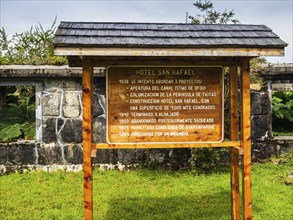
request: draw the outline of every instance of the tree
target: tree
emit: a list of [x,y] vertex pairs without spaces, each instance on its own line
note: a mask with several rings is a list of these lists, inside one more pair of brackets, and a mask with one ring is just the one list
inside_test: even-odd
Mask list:
[[9,39],[3,26],[0,30],[0,47],[1,51],[0,56],[0,65],[5,65],[14,64],[25,65],[29,64],[36,65],[43,65],[47,64],[52,65],[58,65],[67,64],[67,58],[58,56],[54,56],[54,47],[53,45],[54,33],[56,29],[56,17],[54,21],[49,29],[45,30],[39,22],[36,26],[31,26],[30,30],[26,31],[22,33],[17,33],[13,35],[11,39]]
[[195,24],[227,24],[230,22],[234,24],[240,23],[237,19],[233,19],[234,15],[235,15],[234,10],[229,11],[225,10],[224,12],[219,12],[214,10],[213,2],[209,1],[205,1],[197,0],[193,5],[201,12],[195,16],[188,16],[188,13],[187,16],[187,23],[189,18],[190,23]]

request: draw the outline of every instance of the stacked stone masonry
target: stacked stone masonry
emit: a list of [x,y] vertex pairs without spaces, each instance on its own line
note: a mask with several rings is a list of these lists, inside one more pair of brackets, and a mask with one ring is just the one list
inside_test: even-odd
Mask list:
[[[59,67],[41,66],[0,66],[0,86],[15,85],[19,85],[19,81],[23,85],[35,85],[36,89],[36,123],[37,127],[36,131],[37,141],[22,141],[14,143],[0,143],[0,163],[2,171],[10,167],[43,166],[55,164],[61,164],[65,166],[75,164],[82,164],[82,100],[81,77],[81,69],[64,66]],[[258,92],[254,91],[251,93],[252,125],[253,155],[254,161],[278,154],[285,151],[292,151],[293,147],[292,141],[276,141],[269,138],[270,122],[271,103],[267,92]],[[192,151],[189,149],[163,149],[149,150],[98,150],[96,156],[93,161],[96,164],[111,164],[117,168],[119,164],[125,165],[148,164],[163,164],[170,167],[179,168],[186,165],[192,156]],[[95,143],[106,143],[106,83],[103,69],[95,69],[94,90],[94,116],[93,120],[94,134],[93,138]]]

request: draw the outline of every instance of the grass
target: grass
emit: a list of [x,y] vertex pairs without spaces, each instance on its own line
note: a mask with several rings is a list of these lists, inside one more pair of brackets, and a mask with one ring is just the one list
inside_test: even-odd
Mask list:
[[[219,220],[230,219],[230,187],[229,172],[215,173],[208,175],[197,175],[191,172],[150,171],[144,170],[123,172],[111,171],[94,171],[94,219],[117,220],[123,219],[127,220],[138,219],[148,220],[161,219],[182,219]],[[0,219],[44,220],[63,219],[73,220],[78,219],[83,219],[83,202],[82,173],[66,173],[62,172],[54,173],[36,173],[12,174],[0,177]],[[289,220],[293,219],[293,200],[292,179],[288,179],[288,171],[293,169],[292,163],[268,163],[264,164],[254,164],[253,169],[253,213],[254,219],[278,219]]]
[[273,131],[273,136],[293,136],[293,132],[281,132]]

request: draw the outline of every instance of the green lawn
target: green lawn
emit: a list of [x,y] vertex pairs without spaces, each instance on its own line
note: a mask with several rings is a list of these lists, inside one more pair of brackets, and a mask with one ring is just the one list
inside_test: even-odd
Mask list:
[[[118,220],[123,219],[129,220],[134,219],[160,219],[173,220],[203,219],[207,220],[230,219],[230,186],[229,172],[209,175],[196,175],[190,172],[151,171],[142,170],[125,172],[109,171],[94,171],[94,219]],[[0,177],[1,190],[0,199],[0,219],[42,220],[63,219],[73,220],[78,219],[83,219],[83,200],[82,173],[35,173],[13,174]],[[288,178],[288,171],[293,169],[292,164],[278,164],[268,163],[266,164],[254,164],[253,169],[253,213],[254,219],[280,219],[293,220],[293,194],[292,179]]]

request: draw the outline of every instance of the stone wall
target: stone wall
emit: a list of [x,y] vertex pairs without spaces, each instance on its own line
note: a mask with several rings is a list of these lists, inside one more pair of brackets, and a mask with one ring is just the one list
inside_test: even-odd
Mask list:
[[[81,132],[82,123],[81,90],[80,79],[72,79],[65,78],[61,79],[44,79],[41,92],[42,118],[42,141],[41,147],[39,150],[39,155],[41,155],[45,158],[50,158],[50,154],[56,154],[47,162],[56,163],[82,163],[82,158],[81,156],[82,148],[81,144],[82,140],[82,130]],[[50,147],[50,151],[46,150]]]
[[251,130],[252,140],[260,140],[267,139],[269,136],[270,127],[271,121],[270,115],[271,109],[271,103],[270,101],[268,92],[252,91],[251,92],[251,124],[252,128]]
[[[25,167],[29,164],[35,167],[56,164],[62,164],[68,169],[68,165],[77,164],[82,164],[82,112],[81,69],[77,68],[42,66],[0,66],[0,86],[15,85],[35,85],[36,89],[36,123],[37,127],[36,131],[37,137],[35,141],[12,143],[4,143],[0,144],[0,163],[4,171],[8,167]],[[105,166],[111,164],[115,167],[122,165],[127,165],[146,164],[150,166],[154,166],[161,165],[170,167],[175,169],[187,166],[191,157],[194,152],[189,149],[167,149],[139,150],[136,149],[132,150],[98,150],[93,162]],[[271,106],[269,96],[267,92],[258,92],[252,91],[251,95],[252,111],[251,119],[252,123],[253,157],[254,160],[263,159],[274,154],[278,154],[283,151],[293,149],[292,142],[285,141],[275,142],[269,137]],[[105,90],[106,84],[103,69],[95,69],[94,72],[95,77],[94,82],[94,117],[93,121],[94,133],[94,142],[99,143],[106,143],[106,101]]]
[[252,161],[259,161],[264,160],[272,156],[277,156],[283,153],[288,152],[293,153],[293,137],[285,137],[287,138],[279,137],[272,137],[271,115],[272,109],[269,92],[257,91],[251,91],[251,122],[252,130],[251,128],[252,142]]
[[[36,141],[23,142],[7,144],[3,143],[0,145],[1,151],[5,156],[1,157],[1,164],[22,166],[26,164],[44,165],[51,164],[82,164],[82,112],[81,69],[77,68],[42,66],[2,66],[0,69],[0,86],[17,85],[34,85],[36,90]],[[105,86],[103,69],[95,69],[95,83],[98,89],[95,89],[95,127],[97,130],[95,139],[103,139],[104,134],[100,131],[105,127]],[[26,159],[26,157],[16,157],[21,159],[15,159],[14,154],[19,155],[31,155],[31,160]],[[18,153],[11,153],[15,150]]]
[[272,130],[272,106],[271,102],[272,98],[272,93],[275,91],[284,91],[293,90],[293,63],[286,63],[284,64],[275,64],[268,69],[263,75],[267,83],[267,87],[266,92],[252,92],[251,101],[252,108],[251,111],[252,133],[252,142],[253,150],[252,154],[253,160],[263,160],[273,155],[278,155],[282,153],[287,152],[293,153],[293,137],[273,137]]

